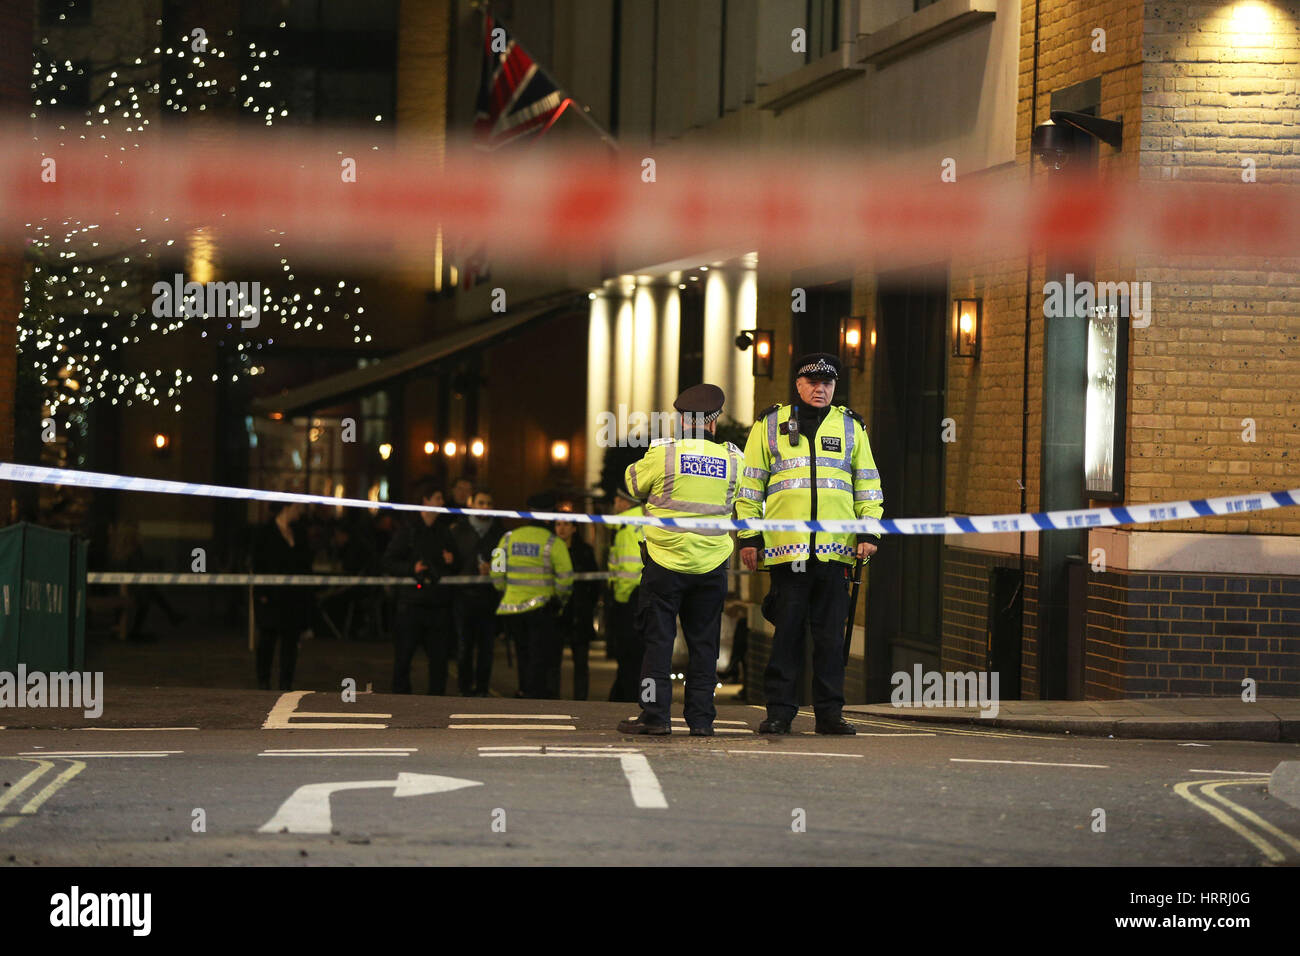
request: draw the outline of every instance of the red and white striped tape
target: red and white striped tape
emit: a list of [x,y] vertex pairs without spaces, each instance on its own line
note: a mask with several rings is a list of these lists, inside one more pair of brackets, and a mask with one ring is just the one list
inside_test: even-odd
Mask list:
[[[383,147],[344,134],[208,131],[202,142],[152,132],[132,150],[81,140],[42,149],[72,134],[0,127],[0,228],[11,237],[30,235],[34,221],[96,223],[102,235],[182,238],[194,227],[211,229],[226,250],[257,257],[272,254],[271,239],[300,255],[383,263],[401,243],[428,241],[438,226],[449,236],[487,242],[495,260],[542,267],[566,262],[599,261],[614,250],[624,262],[661,263],[699,250],[758,249],[766,262],[791,263],[887,254],[946,254],[1029,244],[1067,254],[1090,252],[1277,256],[1300,256],[1300,187],[1290,185],[1111,182],[1043,177],[1030,189],[1024,177],[968,176],[950,184],[940,180],[941,155],[925,170],[872,166],[854,157],[831,153],[775,154],[717,150],[695,155],[679,149],[618,154],[529,149],[485,154],[450,146],[440,168],[425,148]],[[355,160],[356,182],[343,181],[343,159]],[[55,160],[53,182],[42,177],[46,158]],[[645,159],[654,159],[654,182],[644,181]]]

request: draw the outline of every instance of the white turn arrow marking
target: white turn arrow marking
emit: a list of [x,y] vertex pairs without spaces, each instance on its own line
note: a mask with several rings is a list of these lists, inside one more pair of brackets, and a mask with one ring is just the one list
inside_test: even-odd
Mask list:
[[298,788],[280,807],[274,817],[258,830],[263,833],[327,833],[331,831],[330,797],[334,792],[346,790],[392,788],[394,797],[418,796],[484,785],[481,782],[437,775],[404,772],[398,774],[396,780],[378,780],[309,784]]

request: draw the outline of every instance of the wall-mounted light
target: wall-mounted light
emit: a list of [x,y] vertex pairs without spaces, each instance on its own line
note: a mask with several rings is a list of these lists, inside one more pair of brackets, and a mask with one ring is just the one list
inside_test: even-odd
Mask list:
[[459,450],[457,443],[453,440],[447,440],[443,445],[443,451],[447,457],[455,457]]
[[438,443],[431,441],[425,441],[423,448],[424,452],[428,457],[436,454],[439,449]]
[[841,318],[840,342],[841,359],[847,369],[863,370],[865,364],[865,343],[866,337],[864,316],[849,316]]
[[389,443],[386,442],[379,445],[378,450],[381,459],[387,461],[390,457],[394,447]]
[[752,363],[752,373],[755,378],[764,377],[769,378],[773,377],[773,350],[774,332],[769,329],[755,329],[752,334],[753,338],[754,351]]
[[153,439],[153,445],[156,452],[161,453],[166,451],[170,444],[170,439],[167,434],[159,432],[154,434]]
[[956,357],[978,359],[981,345],[982,299],[971,299],[954,299],[952,313],[952,355]]
[[550,454],[553,463],[558,466],[565,466],[568,462],[570,453],[569,442],[562,440],[556,440],[551,443]]
[[485,452],[485,443],[480,439],[475,438],[470,445],[470,453],[473,457],[478,458],[482,457]]

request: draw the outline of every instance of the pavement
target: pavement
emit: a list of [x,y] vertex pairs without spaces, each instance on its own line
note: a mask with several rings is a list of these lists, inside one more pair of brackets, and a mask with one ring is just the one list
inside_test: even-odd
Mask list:
[[852,705],[845,708],[846,712],[862,716],[884,717],[926,723],[965,724],[1047,733],[1125,738],[1207,740],[1242,740],[1300,742],[1300,698],[1261,698],[1249,703],[1236,698],[1161,698],[1105,701],[1003,701],[985,711],[978,707],[908,707],[891,704]]

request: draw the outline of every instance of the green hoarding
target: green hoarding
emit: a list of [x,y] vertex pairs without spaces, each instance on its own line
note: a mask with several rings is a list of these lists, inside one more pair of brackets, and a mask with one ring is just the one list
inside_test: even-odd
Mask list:
[[21,522],[0,530],[0,670],[13,672],[21,662],[31,671],[60,671],[81,670],[84,660],[86,546],[73,534]]

